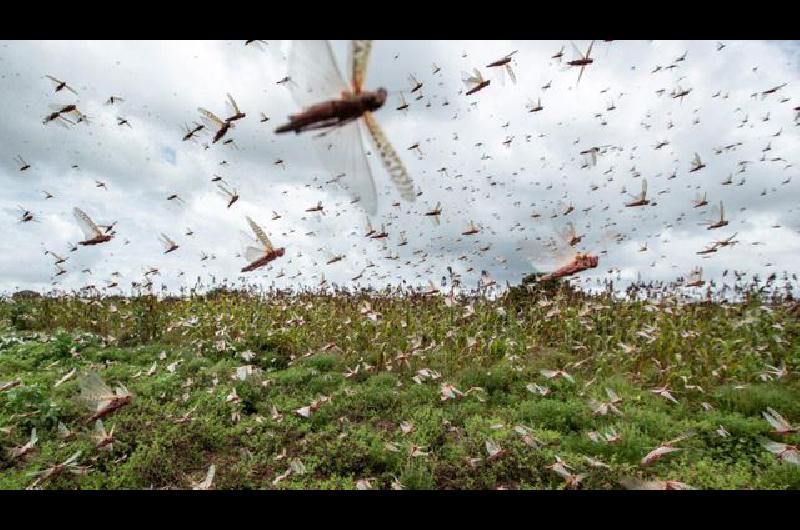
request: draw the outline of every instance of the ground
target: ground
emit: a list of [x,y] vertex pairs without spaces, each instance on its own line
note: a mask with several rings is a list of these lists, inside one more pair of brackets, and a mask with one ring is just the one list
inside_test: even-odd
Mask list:
[[[34,483],[34,473],[58,464],[80,450],[77,465],[89,467],[86,475],[63,473],[40,484],[44,489],[191,488],[215,465],[214,489],[559,489],[571,486],[562,474],[583,475],[576,488],[619,489],[631,479],[676,481],[701,489],[795,489],[800,487],[800,467],[765,450],[768,439],[796,445],[800,436],[776,434],[762,414],[771,407],[795,427],[800,421],[800,385],[794,372],[800,367],[798,308],[791,304],[657,304],[585,297],[570,293],[547,298],[482,300],[301,295],[261,298],[227,292],[214,297],[189,299],[37,299],[0,302],[0,385],[17,380],[21,384],[0,393],[0,489],[22,489]],[[92,411],[81,399],[80,378],[94,372],[112,389],[122,384],[134,395],[132,403],[103,418],[105,429],[114,433],[113,450],[97,449]],[[647,466],[641,460],[659,445],[687,434],[673,446],[680,448]],[[34,427],[39,438],[32,451],[19,458],[9,450],[27,443]],[[77,434],[71,441],[59,439],[59,422]],[[604,415],[596,404],[613,400]],[[569,467],[558,474],[557,458]],[[76,375],[54,386],[74,368]],[[587,456],[608,466],[592,466]],[[562,369],[569,377],[552,376]]]

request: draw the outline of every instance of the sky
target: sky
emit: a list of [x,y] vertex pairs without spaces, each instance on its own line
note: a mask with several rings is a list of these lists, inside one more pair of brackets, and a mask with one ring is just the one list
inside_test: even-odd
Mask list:
[[[799,183],[796,155],[800,150],[796,88],[800,79],[798,42],[726,41],[721,50],[717,41],[597,41],[579,83],[571,41],[373,41],[363,89],[387,88],[389,100],[373,114],[421,194],[407,203],[392,184],[364,125],[358,125],[377,192],[377,213],[369,218],[375,229],[385,224],[386,239],[365,238],[368,213],[333,179],[343,171],[330,161],[359,152],[349,127],[315,139],[314,133],[278,135],[274,129],[300,110],[297,83],[279,83],[291,69],[293,42],[267,40],[265,44],[231,41],[0,41],[0,181],[0,222],[5,228],[0,244],[0,291],[66,289],[117,282],[125,290],[153,266],[161,271],[153,283],[174,289],[244,276],[243,232],[249,232],[246,216],[253,218],[286,255],[246,276],[248,282],[268,286],[317,286],[322,278],[340,285],[438,284],[449,265],[467,286],[475,286],[484,270],[499,283],[517,283],[526,272],[554,270],[572,250],[600,256],[598,268],[580,274],[576,281],[589,286],[603,279],[672,281],[701,266],[706,279],[720,279],[725,269],[761,274],[797,272],[800,252]],[[211,135],[202,131],[196,141],[182,141],[184,124],[201,123],[200,106],[225,118],[228,92],[246,115],[224,136],[235,144],[211,143]],[[116,222],[111,242],[69,251],[83,237],[72,208],[81,207],[98,225]],[[75,103],[90,121],[64,127],[43,121],[51,106]],[[467,97],[462,77],[477,68],[491,84]],[[348,41],[332,41],[334,56],[347,83]],[[241,197],[230,208],[211,178],[219,174]],[[561,235],[570,221],[584,238],[573,249],[563,244]],[[713,219],[722,200],[729,225],[712,231],[700,223]],[[487,64],[515,51],[510,64],[517,81]],[[705,256],[695,254],[712,243],[735,235],[737,243]],[[640,189],[646,179],[650,206],[624,207]],[[323,55],[302,67],[310,80],[328,64]],[[78,93],[58,92],[46,74],[65,81]],[[60,276],[45,249],[68,259]],[[171,237],[180,247],[166,255],[159,234]],[[595,166],[580,152],[603,145]],[[440,222],[423,215],[441,201]],[[707,167],[690,173],[695,152]],[[694,208],[692,201],[705,192],[709,206]],[[558,240],[560,252],[555,256],[543,241]],[[23,209],[33,213],[33,222],[20,222]],[[305,212],[321,200],[325,213]],[[411,74],[424,85],[412,94]],[[683,98],[670,97],[679,88],[692,90]],[[463,236],[472,221],[481,232]],[[540,97],[543,110],[528,112]],[[104,106],[112,94],[124,101]],[[584,53],[590,41],[573,42]],[[31,167],[21,172],[18,155]],[[401,93],[409,108],[399,111]],[[166,200],[177,193],[184,203]],[[563,47],[563,60],[551,58]],[[418,142],[422,153],[407,149]]]

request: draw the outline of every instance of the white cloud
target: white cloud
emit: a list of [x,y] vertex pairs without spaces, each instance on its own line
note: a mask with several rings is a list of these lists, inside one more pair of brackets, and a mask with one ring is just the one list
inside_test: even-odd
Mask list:
[[[710,278],[727,269],[795,272],[800,240],[797,221],[798,181],[793,153],[800,152],[800,130],[795,124],[798,45],[784,42],[730,42],[718,53],[714,42],[624,41],[594,43],[594,60],[576,87],[577,71],[564,68],[550,57],[565,43],[537,41],[377,41],[374,45],[366,85],[408,91],[411,72],[424,83],[421,102],[407,94],[409,113],[398,112],[396,94],[376,116],[424,194],[414,204],[391,205],[400,199],[374,156],[370,157],[381,204],[374,226],[385,223],[390,236],[385,245],[364,237],[365,214],[329,181],[332,176],[314,155],[308,136],[275,135],[272,130],[297,109],[286,88],[276,84],[286,73],[277,41],[262,51],[239,42],[12,41],[0,47],[5,73],[0,79],[0,135],[0,175],[6,187],[0,198],[0,221],[8,228],[0,246],[0,290],[48,287],[54,269],[42,246],[70,257],[59,285],[70,288],[109,279],[112,271],[122,272],[125,287],[151,265],[163,271],[160,279],[172,287],[193,284],[198,276],[237,279],[241,266],[239,232],[246,229],[245,214],[259,221],[287,255],[251,277],[266,284],[288,285],[297,281],[287,279],[302,269],[304,282],[324,272],[327,280],[345,284],[371,260],[378,266],[367,271],[362,284],[438,281],[449,264],[473,286],[484,268],[499,281],[515,281],[532,266],[518,247],[532,248],[523,238],[549,237],[570,218],[585,236],[582,249],[605,253],[590,279],[618,267],[628,278],[671,280],[700,264]],[[182,142],[182,124],[199,120],[198,105],[222,114],[229,91],[248,115],[229,133],[239,147]],[[66,245],[80,236],[70,211],[77,204],[101,223],[116,221],[117,237],[106,245],[69,252]],[[67,129],[41,123],[50,103],[76,101],[93,122]],[[699,225],[712,211],[691,208],[691,199],[702,189],[712,204],[724,201],[730,225],[714,232]],[[493,81],[490,86],[469,98],[461,94],[461,73],[477,67]],[[517,84],[503,83],[485,65],[513,50]],[[621,187],[638,191],[642,177],[657,207],[625,208]],[[230,210],[210,179],[217,173],[237,187],[242,197]],[[740,245],[724,248],[706,260],[695,253],[707,244],[736,232]],[[599,157],[597,167],[582,168],[581,149],[606,144],[620,147]],[[45,74],[66,79],[80,94],[55,93]],[[164,256],[157,237],[162,230],[178,242],[180,250]],[[439,200],[444,205],[441,225],[421,215]],[[18,224],[17,204],[33,211],[42,222]],[[474,240],[460,235],[471,219],[484,229]],[[708,165],[701,172],[687,173],[695,151]],[[668,95],[678,84],[693,91],[681,102]],[[621,245],[608,238],[609,224],[629,238]],[[20,153],[33,167],[21,174],[12,159]],[[344,70],[347,43],[337,41],[333,46]],[[540,97],[545,110],[528,114],[525,104]],[[570,217],[550,217],[569,202],[576,207]],[[327,266],[327,251],[347,254],[343,261]],[[326,216],[304,212],[319,200],[325,205]],[[179,208],[165,199],[176,192],[187,202]],[[114,108],[102,104],[113,94],[126,100]],[[419,141],[425,157],[420,159],[406,147]],[[762,99],[760,92],[783,83],[788,86]],[[743,145],[716,155],[714,149],[739,142]],[[132,128],[117,126],[116,116],[128,118]],[[410,244],[399,248],[400,231],[405,231]],[[95,187],[95,179],[108,183],[108,191]],[[744,160],[751,162],[744,173],[736,173]],[[656,151],[653,146],[665,139],[670,144]],[[734,185],[720,183],[733,172]],[[492,249],[481,254],[476,249],[491,243]],[[57,196],[43,200],[42,188]],[[200,261],[202,251],[217,258]],[[672,63],[686,51],[686,61]],[[273,209],[283,217],[272,222]],[[432,75],[434,61],[442,72]],[[261,111],[271,120],[261,124]],[[281,268],[287,276],[274,279]]]

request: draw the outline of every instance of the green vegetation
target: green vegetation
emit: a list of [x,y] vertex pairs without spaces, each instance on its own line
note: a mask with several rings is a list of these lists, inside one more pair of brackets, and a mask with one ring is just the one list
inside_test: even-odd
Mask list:
[[[775,457],[762,446],[766,439],[797,445],[800,435],[777,435],[761,414],[770,406],[795,426],[800,422],[800,321],[793,305],[723,304],[663,305],[595,298],[564,290],[548,297],[518,293],[497,300],[306,295],[259,297],[230,291],[191,299],[113,299],[40,298],[0,301],[0,384],[20,380],[19,385],[0,392],[0,489],[21,489],[33,483],[32,472],[45,470],[81,450],[77,463],[90,468],[85,475],[62,473],[42,483],[47,489],[148,488],[191,488],[215,465],[214,488],[409,489],[566,488],[566,480],[550,467],[560,458],[573,472],[586,475],[578,486],[587,489],[620,489],[625,478],[680,481],[700,489],[794,489],[800,487],[800,467]],[[85,422],[92,412],[80,402],[78,377],[54,385],[75,368],[77,375],[95,371],[111,389],[123,384],[135,395],[133,402],[103,419],[107,430],[114,428],[113,451],[95,449],[94,425]],[[639,464],[657,446],[691,431],[694,435],[674,444],[681,449],[646,467]],[[33,427],[39,436],[33,451],[19,458],[9,451],[28,442]],[[594,414],[591,401],[613,403],[606,415]],[[59,439],[59,422],[75,433],[73,440]],[[613,442],[592,441],[589,432],[610,436]],[[585,457],[597,459],[609,467],[592,467]],[[572,379],[548,375],[563,369]],[[486,444],[499,452],[491,458]],[[550,391],[543,396],[533,384]]]

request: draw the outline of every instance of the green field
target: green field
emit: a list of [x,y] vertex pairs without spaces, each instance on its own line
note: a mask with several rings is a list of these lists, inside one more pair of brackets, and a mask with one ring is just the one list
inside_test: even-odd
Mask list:
[[[587,297],[568,292],[547,297],[505,296],[494,301],[416,297],[302,295],[255,297],[236,292],[190,299],[135,298],[6,300],[0,303],[0,383],[21,382],[0,394],[0,489],[24,489],[34,482],[33,472],[42,471],[81,451],[75,463],[89,468],[84,475],[62,473],[41,484],[44,489],[191,488],[215,465],[214,489],[562,489],[620,489],[632,479],[678,481],[699,489],[799,489],[800,466],[766,451],[767,440],[798,445],[798,433],[777,434],[762,414],[771,407],[793,426],[800,424],[800,384],[795,373],[800,367],[800,310],[796,304],[655,304]],[[79,376],[94,372],[111,388],[124,384],[135,399],[103,420],[106,430],[114,429],[113,449],[97,449],[92,411],[80,400]],[[646,467],[640,462],[650,451],[687,433],[673,451]],[[15,457],[35,427],[39,439],[28,454]],[[67,441],[59,437],[59,422],[75,435]],[[582,475],[572,485],[563,474]],[[569,377],[547,377],[562,369]],[[557,457],[567,466],[558,474]],[[54,386],[75,368],[75,375]]]

